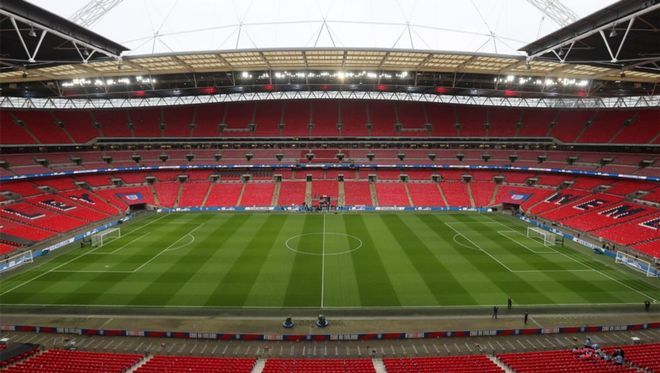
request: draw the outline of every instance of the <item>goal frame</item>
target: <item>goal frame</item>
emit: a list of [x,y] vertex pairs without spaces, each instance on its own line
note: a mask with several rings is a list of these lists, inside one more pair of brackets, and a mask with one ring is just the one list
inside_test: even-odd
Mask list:
[[121,232],[120,228],[110,228],[97,233],[90,235],[91,241],[91,245],[94,247],[102,247],[106,242],[106,237],[111,235],[111,234],[115,233],[118,235],[109,237],[107,238],[116,239],[121,238]]
[[12,255],[0,261],[0,273],[21,266],[25,264],[32,263],[34,258],[32,250],[27,250],[22,252]]
[[660,277],[660,273],[653,267],[652,263],[646,260],[638,258],[633,255],[620,251],[616,251],[615,263],[624,265],[630,268],[643,273],[648,277]]
[[[538,227],[527,227],[526,236],[531,239],[542,237],[543,239],[543,245],[547,247],[555,246],[557,239],[558,235],[552,232],[550,232]],[[536,234],[530,234],[531,232]]]

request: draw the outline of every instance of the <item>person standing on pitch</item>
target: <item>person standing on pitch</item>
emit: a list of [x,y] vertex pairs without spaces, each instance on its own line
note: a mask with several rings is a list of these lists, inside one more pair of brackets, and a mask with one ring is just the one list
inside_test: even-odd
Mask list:
[[492,319],[497,319],[498,313],[498,307],[496,306],[493,307]]
[[509,295],[507,302],[508,310],[511,310],[512,308],[512,300],[510,296]]
[[524,324],[527,325],[528,323],[528,319],[529,315],[528,312],[525,312],[524,315]]

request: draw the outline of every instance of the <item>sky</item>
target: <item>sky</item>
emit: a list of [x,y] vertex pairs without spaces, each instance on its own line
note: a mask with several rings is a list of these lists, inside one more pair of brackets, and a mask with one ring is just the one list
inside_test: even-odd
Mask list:
[[[525,0],[243,0],[125,0],[91,26],[91,30],[129,48],[128,55],[214,50],[333,47],[346,48],[384,48],[474,52],[502,54],[521,54],[517,49],[561,27]],[[34,4],[67,18],[91,0],[29,0]],[[614,0],[563,0],[562,3],[581,18],[615,2]]]

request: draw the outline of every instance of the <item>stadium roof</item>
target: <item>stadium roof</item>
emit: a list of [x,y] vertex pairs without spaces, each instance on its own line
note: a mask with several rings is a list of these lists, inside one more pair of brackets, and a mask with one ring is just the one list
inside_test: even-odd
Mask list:
[[108,57],[119,57],[127,48],[74,23],[51,13],[28,2],[20,0],[0,1],[0,72],[11,71],[20,75],[28,67],[74,63],[92,61]]
[[579,20],[521,48],[532,58],[538,60],[567,63],[588,64],[603,67],[618,68],[627,75],[632,71],[660,74],[660,0],[622,0]]

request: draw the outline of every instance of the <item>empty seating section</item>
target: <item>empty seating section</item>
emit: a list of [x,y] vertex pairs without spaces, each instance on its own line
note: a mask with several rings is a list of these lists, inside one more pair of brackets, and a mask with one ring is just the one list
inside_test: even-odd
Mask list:
[[359,205],[371,206],[372,204],[370,186],[367,181],[344,181],[345,197],[345,204],[348,206],[361,206]]
[[186,106],[177,108],[175,107],[167,107],[163,109],[163,121],[165,126],[163,130],[163,137],[186,137],[190,136],[191,130],[190,126],[193,121],[195,111],[195,107]]
[[463,372],[467,373],[472,372],[494,373],[504,371],[484,355],[464,355],[462,356],[428,357],[404,358],[384,358],[383,362],[388,373],[427,373],[444,372],[448,373],[453,372]]
[[15,365],[5,368],[4,372],[16,373],[21,372],[30,372],[57,373],[61,372],[82,373],[102,373],[125,372],[143,358],[143,355],[137,354],[108,353],[102,352],[74,351],[64,350],[49,350],[39,355],[30,358]]
[[457,113],[458,121],[461,125],[460,130],[460,137],[486,137],[486,132],[484,126],[486,122],[486,110],[475,107],[457,107]]
[[455,109],[453,106],[437,105],[427,105],[426,109],[429,121],[432,126],[432,136],[437,137],[454,137],[458,136],[456,126]]
[[660,123],[660,110],[641,110],[636,118],[633,116],[632,123],[628,125],[613,139],[612,143],[623,144],[647,144],[658,138],[658,123]]
[[281,136],[290,137],[305,137],[309,136],[310,107],[310,103],[306,101],[289,101],[284,104],[284,113],[283,117],[284,129]]
[[462,182],[442,182],[440,184],[441,188],[449,206],[464,207],[472,207],[469,197],[466,184]]
[[408,187],[411,198],[413,202],[413,206],[436,206],[445,206],[445,204],[441,197],[439,192],[439,188],[437,183],[409,183]]
[[302,205],[305,201],[305,194],[307,182],[303,181],[284,181],[281,183],[278,201],[278,205],[283,206],[298,205]]
[[357,101],[340,101],[342,130],[340,134],[344,137],[368,136],[367,121],[368,123],[366,103]]
[[583,143],[609,143],[612,139],[623,127],[625,121],[631,119],[631,112],[627,111],[613,111],[611,110],[598,112],[592,124],[581,134],[578,142]]
[[203,201],[210,187],[210,184],[206,182],[202,183],[192,182],[183,183],[183,188],[179,202],[178,207],[197,207],[202,206]]
[[153,373],[196,372],[216,372],[249,373],[252,369],[257,359],[245,358],[221,358],[203,357],[181,356],[172,356],[156,355],[147,362],[136,369],[135,372],[142,373]]
[[[562,224],[583,231],[590,231],[608,226],[621,224],[625,222],[651,214],[654,211],[650,208],[621,200],[618,200],[613,203],[607,205],[601,208],[595,208],[584,214],[570,217],[562,221]],[[578,210],[576,214],[581,213]]]
[[59,194],[64,196],[69,199],[74,201],[80,205],[94,209],[94,210],[103,212],[110,215],[113,215],[121,212],[121,210],[115,205],[108,203],[95,193],[84,189],[77,189],[79,190],[60,191]]
[[[582,214],[598,209],[603,206],[608,206],[612,203],[620,200],[619,198],[603,194],[586,194],[581,197],[573,199],[564,203],[560,202],[562,200],[558,200],[555,202],[559,203],[556,208],[550,209],[543,212],[538,212],[538,215],[551,220],[556,221]],[[563,195],[571,195],[573,189],[565,189],[559,193],[567,193]]]
[[107,189],[98,189],[93,192],[109,202],[123,210],[125,210],[131,204],[154,204],[154,197],[151,188],[144,186],[131,186],[127,187],[118,187]]
[[315,102],[311,104],[312,106],[311,112],[313,125],[312,135],[318,137],[318,136],[337,137],[339,134],[337,127],[338,119],[338,104],[334,102],[327,103]]
[[86,224],[84,220],[61,214],[34,205],[26,202],[19,202],[4,206],[1,210],[4,216],[10,219],[42,228],[57,232],[65,232],[82,226]]
[[520,121],[521,111],[514,109],[498,108],[498,109],[489,109],[489,118],[488,122],[490,125],[488,132],[488,137],[515,137],[516,133],[516,123]]
[[26,181],[18,181],[14,182],[4,183],[0,184],[0,192],[7,192],[7,191],[18,194],[24,197],[30,196],[43,193],[44,192],[40,191],[34,183]]
[[376,373],[371,359],[290,359],[268,358],[266,362],[262,373],[288,373],[290,372],[311,373]]
[[281,118],[281,108],[282,104],[278,102],[263,102],[255,105],[255,116],[256,132],[257,134],[268,137],[279,136],[279,125]]
[[477,181],[475,182],[471,182],[470,186],[474,202],[475,202],[475,207],[484,207],[489,206],[495,190],[495,185],[493,182]]
[[379,182],[375,184],[377,193],[377,199],[380,206],[410,206],[410,205],[407,193],[405,189],[405,184],[398,182]]
[[274,183],[269,182],[265,183],[249,182],[245,184],[245,186],[240,205],[243,206],[271,206],[272,200],[274,189]]
[[135,137],[159,137],[162,135],[160,126],[162,118],[162,114],[160,108],[145,108],[147,109],[135,110],[129,110],[128,114],[130,118],[130,122],[133,127]]
[[407,102],[402,102],[397,104],[398,123],[401,123],[401,130],[399,133],[400,136],[428,136],[429,133],[425,126],[427,122],[425,112],[425,106]]
[[574,352],[570,350],[555,350],[553,351],[529,352],[515,353],[496,355],[500,360],[515,372],[524,373],[541,371],[550,373],[559,372],[604,372],[608,371],[625,372],[636,372],[636,369],[620,365],[616,365],[612,362],[603,360],[598,358],[593,355],[583,355],[579,352]]
[[219,126],[223,119],[224,110],[224,106],[220,105],[205,105],[196,107],[194,126],[192,133],[192,136],[197,137],[217,137],[219,134]]
[[251,135],[248,124],[252,124],[255,104],[251,103],[234,103],[226,105],[224,117],[224,130],[221,135],[229,137],[247,137]]
[[77,203],[74,200],[53,194],[41,195],[43,196],[29,197],[26,201],[40,207],[44,207],[49,210],[53,210],[61,214],[64,214],[76,217],[91,222],[101,220],[108,218],[108,214],[100,212],[95,209]]
[[333,203],[337,200],[339,193],[339,186],[337,181],[333,180],[316,180],[312,182],[312,195],[315,199],[321,196],[330,196]]
[[38,139],[41,144],[71,144],[72,142],[63,129],[59,127],[52,115],[47,111],[17,111],[12,114],[15,116],[16,120],[22,122],[29,131]]
[[548,132],[550,129],[550,123],[554,120],[557,115],[557,112],[553,110],[525,110],[522,117],[521,126],[518,132],[518,136],[523,137],[544,137],[548,136]]
[[224,207],[229,207],[236,206],[243,187],[243,183],[216,183],[211,186],[211,189],[205,206]]
[[175,205],[179,190],[180,183],[176,182],[160,182],[153,185],[158,197],[161,206],[168,207],[174,207]]
[[97,123],[100,125],[100,130],[104,137],[131,137],[132,135],[130,128],[128,126],[128,121],[127,112],[123,110],[104,110],[100,111],[94,111],[93,114]]
[[66,111],[61,111],[53,112],[57,119],[61,122],[73,139],[75,143],[86,143],[100,136],[100,133],[94,125],[92,118],[89,111],[80,111],[76,110],[72,111]]
[[573,143],[581,133],[587,121],[591,119],[594,115],[594,113],[589,111],[565,111],[560,113],[557,121],[550,131],[552,137],[566,143]]
[[0,109],[0,140],[3,145],[10,144],[35,144],[36,142],[30,134],[22,127],[15,122],[13,116],[8,112]]
[[656,213],[652,214],[621,224],[607,227],[594,231],[595,234],[620,245],[630,245],[658,238],[659,234],[660,218],[660,214]]
[[370,122],[372,126],[371,131],[371,136],[379,137],[392,136],[399,136],[395,130],[396,115],[395,110],[395,106],[391,103],[374,101],[368,103]]
[[40,228],[33,225],[28,225],[29,223],[22,223],[18,221],[13,221],[9,219],[9,216],[2,214],[0,217],[0,225],[1,229],[4,234],[31,241],[39,241],[55,235],[57,232],[44,228]]
[[657,239],[638,244],[634,245],[634,249],[638,251],[646,254],[656,258],[660,258],[660,238]]

